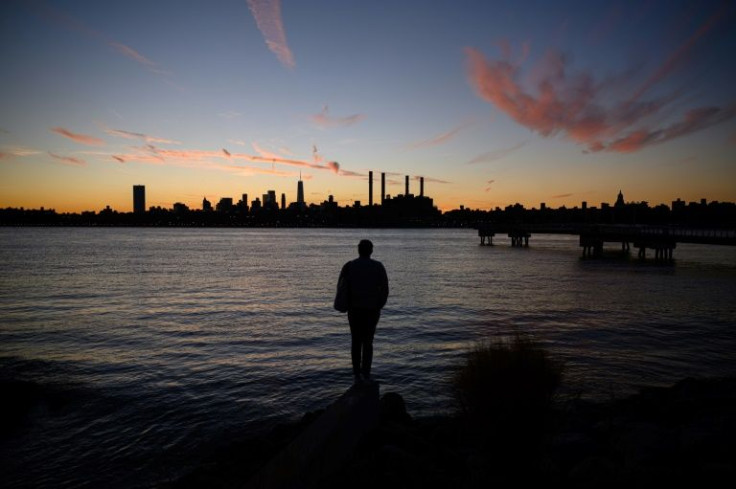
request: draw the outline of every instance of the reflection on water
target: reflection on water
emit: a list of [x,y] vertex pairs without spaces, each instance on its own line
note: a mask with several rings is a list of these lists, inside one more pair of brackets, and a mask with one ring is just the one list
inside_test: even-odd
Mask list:
[[666,384],[686,376],[735,374],[731,355],[736,349],[736,252],[734,248],[679,245],[674,267],[617,259],[581,260],[575,236],[532,236],[530,249],[480,246],[471,230],[97,229],[0,229],[0,372],[3,378],[26,379],[48,387],[36,398],[31,422],[0,445],[5,464],[0,475],[7,483],[56,486],[93,477],[94,483],[128,487],[170,477],[204,448],[224,444],[231,435],[265,427],[271,422],[322,407],[346,389],[351,380],[347,318],[331,309],[339,267],[357,254],[356,245],[362,237],[374,241],[374,256],[387,267],[392,292],[376,332],[374,372],[384,391],[400,391],[413,414],[431,414],[452,409],[446,378],[459,357],[475,339],[523,332],[534,336],[567,362],[567,386],[592,397],[621,396],[640,384]]

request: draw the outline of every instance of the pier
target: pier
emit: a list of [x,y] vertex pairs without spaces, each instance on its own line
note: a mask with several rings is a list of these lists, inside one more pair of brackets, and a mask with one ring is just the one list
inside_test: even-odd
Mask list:
[[666,262],[672,261],[678,243],[688,243],[736,246],[736,229],[716,229],[686,228],[674,226],[608,225],[572,224],[540,225],[494,225],[490,223],[481,223],[477,227],[482,246],[493,245],[492,238],[497,234],[506,233],[511,240],[511,247],[528,247],[531,234],[562,234],[579,236],[579,245],[582,249],[584,258],[598,257],[602,256],[605,243],[620,243],[622,253],[628,253],[632,246],[638,249],[638,258],[643,259],[647,257],[647,250],[653,250],[655,261]]

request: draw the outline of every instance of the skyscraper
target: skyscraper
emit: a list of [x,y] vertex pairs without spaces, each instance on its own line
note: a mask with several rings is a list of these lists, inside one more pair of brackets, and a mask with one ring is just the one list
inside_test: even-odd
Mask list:
[[141,214],[145,213],[145,185],[133,185],[133,210],[135,214]]
[[300,173],[300,177],[298,182],[297,195],[297,205],[300,209],[305,207],[304,192],[303,183],[301,179],[301,171]]
[[386,182],[385,177],[385,172],[381,172],[381,204],[383,207],[385,200],[385,186]]

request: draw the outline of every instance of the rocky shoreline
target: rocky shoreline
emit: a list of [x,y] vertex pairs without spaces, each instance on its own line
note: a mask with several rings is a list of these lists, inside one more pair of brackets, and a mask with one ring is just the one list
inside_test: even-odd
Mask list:
[[[385,393],[381,399],[379,424],[360,443],[347,464],[338,472],[320,483],[320,487],[445,487],[464,488],[487,487],[493,484],[543,483],[555,487],[612,487],[675,483],[696,483],[700,487],[736,475],[736,378],[686,379],[668,388],[647,388],[628,398],[602,403],[574,399],[558,400],[541,429],[531,433],[522,426],[509,425],[489,439],[460,417],[446,416],[412,419],[398,393]],[[316,419],[322,412],[306,414],[299,422],[278,426],[267,435],[234,443],[203,465],[171,484],[171,488],[210,487],[242,487],[245,482]]]

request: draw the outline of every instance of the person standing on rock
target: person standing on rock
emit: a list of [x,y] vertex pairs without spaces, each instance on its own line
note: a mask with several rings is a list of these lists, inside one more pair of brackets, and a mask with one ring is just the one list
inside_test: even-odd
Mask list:
[[342,268],[338,281],[337,290],[334,306],[336,310],[348,313],[348,319],[352,338],[351,353],[353,372],[356,383],[372,380],[370,376],[373,353],[373,340],[377,324],[380,318],[381,310],[386,303],[389,292],[387,273],[382,263],[370,258],[373,251],[373,243],[368,240],[361,240],[358,246],[359,257],[346,263]]

